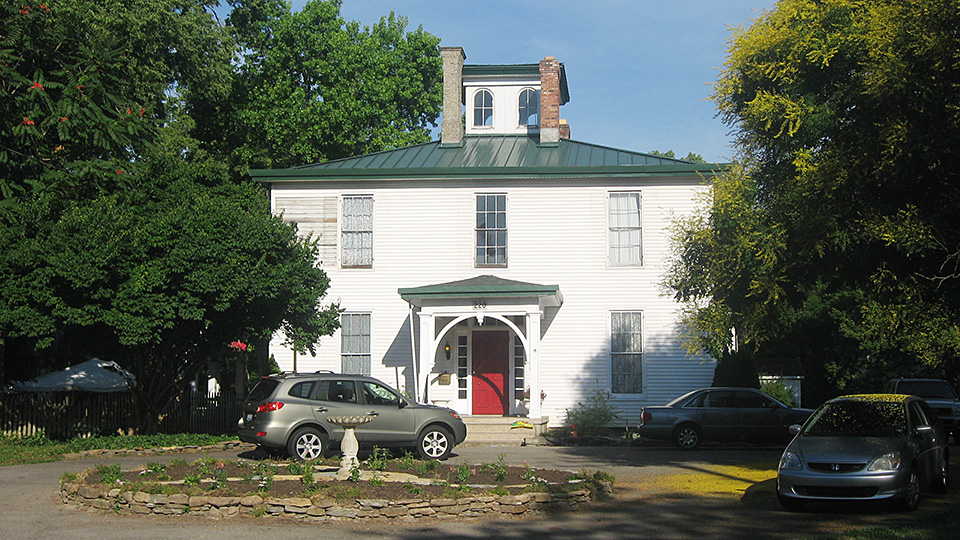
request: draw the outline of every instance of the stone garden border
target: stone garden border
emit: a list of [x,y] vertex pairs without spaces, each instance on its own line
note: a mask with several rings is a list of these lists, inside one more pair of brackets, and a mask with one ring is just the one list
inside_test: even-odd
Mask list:
[[[587,488],[564,493],[529,492],[517,495],[489,496],[473,496],[454,499],[447,498],[433,499],[412,498],[400,500],[358,499],[351,503],[334,499],[276,498],[253,495],[237,497],[191,496],[184,494],[162,495],[111,488],[84,486],[77,483],[62,483],[60,490],[62,503],[131,514],[182,515],[186,514],[217,518],[228,518],[242,515],[280,517],[326,521],[342,519],[413,519],[425,517],[471,517],[517,515],[549,511],[574,510],[595,498]],[[603,498],[612,494],[612,484],[603,482],[596,498]]]

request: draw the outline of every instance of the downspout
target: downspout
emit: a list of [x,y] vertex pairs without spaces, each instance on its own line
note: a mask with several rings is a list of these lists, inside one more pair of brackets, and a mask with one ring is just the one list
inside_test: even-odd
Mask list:
[[419,375],[415,334],[414,319],[414,308],[413,304],[409,304],[410,309],[409,316],[410,333],[411,341],[412,363],[414,379],[415,383],[414,384],[413,398],[415,402],[419,402],[418,397]]

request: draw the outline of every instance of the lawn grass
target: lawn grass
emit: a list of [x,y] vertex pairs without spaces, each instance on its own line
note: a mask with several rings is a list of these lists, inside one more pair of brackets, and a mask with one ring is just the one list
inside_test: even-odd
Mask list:
[[162,434],[147,436],[138,435],[126,436],[102,436],[71,439],[67,441],[55,441],[42,436],[23,438],[6,437],[0,436],[0,466],[49,462],[62,460],[64,455],[86,450],[105,449],[127,449],[178,446],[203,446],[236,439],[235,436],[198,434]]

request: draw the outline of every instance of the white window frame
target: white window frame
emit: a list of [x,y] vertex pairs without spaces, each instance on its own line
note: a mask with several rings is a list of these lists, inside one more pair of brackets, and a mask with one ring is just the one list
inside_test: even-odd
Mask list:
[[[493,129],[496,122],[496,111],[495,95],[492,90],[485,88],[479,88],[474,92],[471,103],[472,119],[472,127],[480,129]],[[477,98],[484,93],[490,96],[490,106],[486,107],[482,103],[480,107],[477,106]],[[477,124],[477,117],[478,111],[481,111],[481,120],[485,119],[482,112],[487,110],[488,108],[490,124],[482,123]]]
[[[500,193],[475,193],[473,218],[474,222],[474,248],[473,255],[475,268],[508,268],[509,256],[509,201],[506,193]],[[489,227],[485,217],[483,229],[479,225],[479,215],[482,211],[478,208],[480,196],[485,198],[485,208],[483,212],[488,215],[492,213],[496,216],[502,211],[495,208],[492,212],[486,209],[486,202],[489,197],[503,197],[504,202],[503,215],[503,227],[499,227],[495,221],[495,227]],[[489,250],[490,246],[485,240],[483,246],[480,245],[479,238],[482,230],[486,237],[492,233],[496,235],[503,234],[503,262],[497,262],[495,253],[493,263],[487,262],[486,252],[482,263],[479,254],[480,249]],[[500,248],[499,239],[495,238],[493,247],[494,251]]]
[[[642,191],[610,191],[607,195],[607,253],[608,265],[612,267],[632,267],[643,266],[643,196]],[[635,210],[621,207],[614,202],[621,196],[630,196],[636,198],[636,225],[628,222]],[[636,249],[635,261],[632,256],[623,261],[622,255]],[[624,238],[628,238],[632,235],[636,238],[635,243],[624,242]]]
[[[373,229],[374,213],[374,199],[372,195],[343,195],[341,199],[340,224],[340,256],[341,268],[372,268],[374,255],[374,233]],[[369,222],[365,224],[359,224],[357,220],[348,214],[347,210],[348,202],[354,200],[369,200]],[[359,263],[352,257],[351,253],[357,253],[359,257]],[[369,246],[363,245],[365,236],[369,239]],[[360,245],[355,245],[359,239]]]
[[[361,363],[361,375],[371,375],[372,365],[372,312],[345,312],[341,314],[340,343],[341,373],[349,373],[345,361],[349,358],[359,358]],[[345,322],[345,317],[350,317],[351,321],[355,318],[360,322],[360,333],[347,333],[348,326]],[[366,320],[366,333],[364,333],[363,320]],[[354,330],[352,322],[348,329]]]
[[[611,310],[608,317],[609,339],[608,338],[610,360],[609,364],[610,374],[610,389],[612,395],[632,395],[643,394],[644,366],[644,325],[645,319],[643,310]],[[624,373],[615,370],[616,356],[638,356],[635,360],[639,373],[634,372],[634,376],[639,376],[639,381],[634,381],[634,386],[639,382],[639,387],[626,390],[617,386],[616,379]],[[639,346],[639,349],[617,350],[619,345],[625,343],[620,333],[616,332],[615,321],[616,317],[625,314],[637,316],[639,320],[639,329],[633,328],[629,333],[638,335],[636,340],[632,339],[628,341],[629,346]]]
[[[525,128],[536,128],[540,126],[540,92],[533,88],[522,88],[517,97],[518,127],[522,129]],[[522,105],[521,100],[528,92],[533,94],[533,107],[535,110],[527,116],[526,122],[524,122],[523,114],[531,108],[530,102],[525,109]],[[530,116],[536,117],[536,122],[532,124],[528,122]]]

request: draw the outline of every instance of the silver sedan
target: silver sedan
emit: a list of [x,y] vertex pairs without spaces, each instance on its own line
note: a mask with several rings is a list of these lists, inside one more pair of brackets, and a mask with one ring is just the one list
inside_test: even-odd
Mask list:
[[914,510],[919,504],[921,488],[928,487],[935,491],[946,491],[948,484],[948,457],[947,436],[931,408],[919,397],[894,394],[870,394],[838,397],[827,402],[816,411],[802,428],[794,426],[798,433],[783,452],[778,469],[777,490],[779,502],[788,510],[797,510],[810,500],[896,500],[904,510]]

